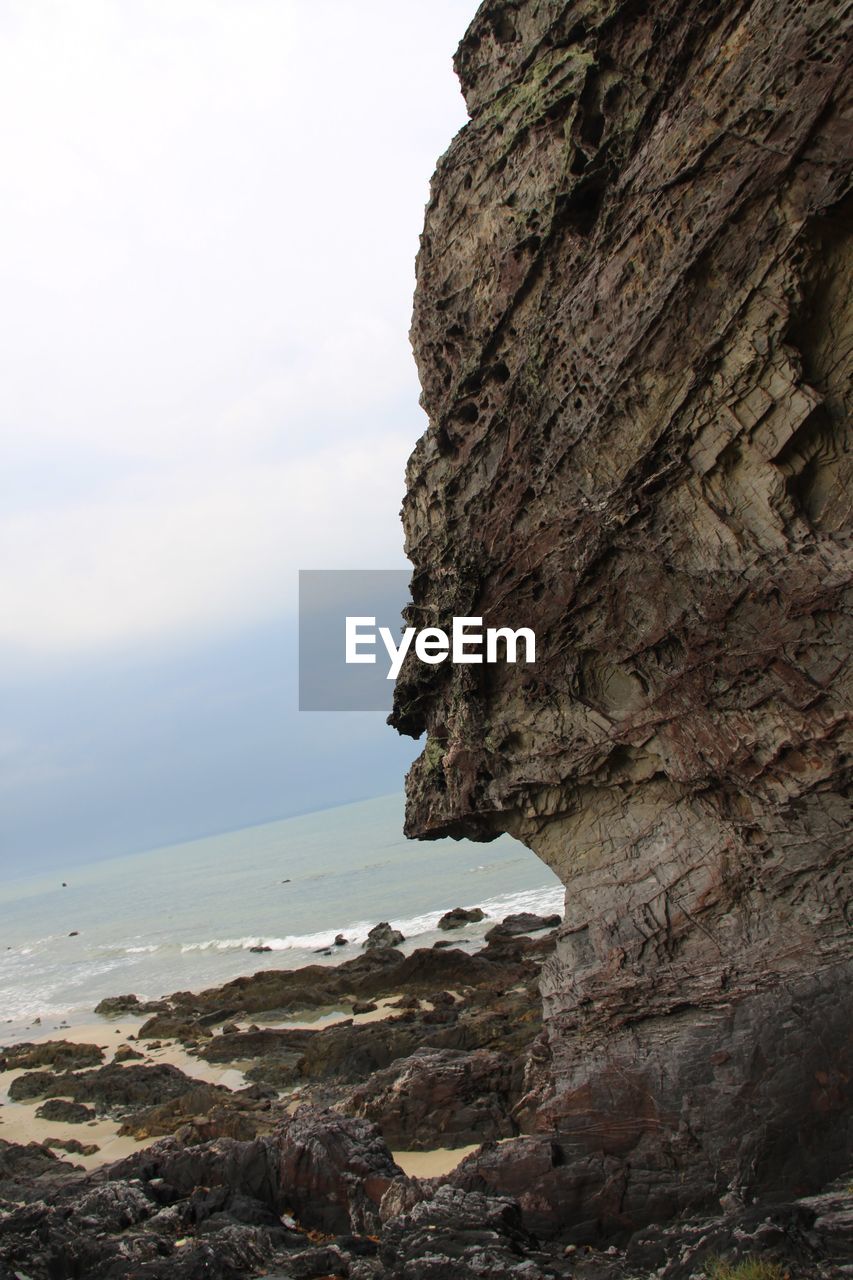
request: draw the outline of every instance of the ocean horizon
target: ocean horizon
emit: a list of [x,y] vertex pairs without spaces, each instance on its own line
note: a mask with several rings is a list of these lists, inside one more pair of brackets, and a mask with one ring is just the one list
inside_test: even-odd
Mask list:
[[[0,954],[0,994],[3,1012],[0,1042],[14,1042],[41,1020],[41,1025],[85,1022],[102,997],[132,992],[142,999],[156,999],[178,990],[198,990],[267,968],[295,968],[308,963],[334,964],[357,953],[371,926],[385,919],[405,934],[404,952],[448,936],[465,948],[477,947],[495,920],[515,911],[562,912],[564,886],[534,854],[507,835],[487,845],[449,839],[418,843],[402,836],[404,797],[393,794],[46,874],[0,886],[4,949]],[[436,928],[441,914],[453,906],[482,907],[486,920],[447,935]],[[339,932],[349,940],[346,946],[332,947]]]

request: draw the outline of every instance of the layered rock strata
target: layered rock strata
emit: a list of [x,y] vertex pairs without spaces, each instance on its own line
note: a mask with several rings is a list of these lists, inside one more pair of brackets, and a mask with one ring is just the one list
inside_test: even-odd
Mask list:
[[536,629],[536,665],[428,666],[409,659],[398,682],[392,723],[427,743],[408,778],[407,834],[418,837],[515,835],[555,869],[567,886],[565,922],[542,982],[553,1070],[540,1099],[539,1127],[556,1140],[558,1197],[567,1220],[647,1221],[728,1193],[737,1198],[811,1189],[849,1160],[853,1069],[849,770],[851,278],[850,4],[825,0],[577,0],[485,0],[455,55],[470,119],[437,166],[419,254],[412,338],[430,424],[410,459],[403,519],[413,572],[410,622],[447,628],[455,615]]

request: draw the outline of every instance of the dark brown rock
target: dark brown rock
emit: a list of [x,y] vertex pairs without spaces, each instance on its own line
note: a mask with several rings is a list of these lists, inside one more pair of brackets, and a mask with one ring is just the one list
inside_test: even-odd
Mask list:
[[[530,1258],[524,1270],[519,1270],[526,1252],[536,1245],[523,1225],[517,1205],[507,1198],[492,1198],[444,1185],[398,1217],[390,1219],[385,1226],[380,1253],[392,1274],[418,1280],[434,1277],[438,1280],[469,1276],[501,1278],[526,1274],[532,1278],[536,1277],[535,1263]],[[395,1268],[404,1259],[406,1268]]]
[[273,1140],[278,1157],[276,1174],[284,1203],[304,1225],[327,1232],[360,1231],[369,1233],[379,1227],[379,1202],[391,1182],[400,1172],[376,1127],[365,1120],[340,1116],[332,1112],[302,1107],[280,1127]]
[[388,922],[381,922],[373,927],[369,932],[363,946],[365,950],[370,951],[394,948],[404,941],[404,936],[399,930],[393,929]]
[[486,942],[526,935],[548,929],[553,929],[560,925],[563,918],[557,914],[546,916],[537,915],[533,913],[525,912],[508,916],[485,933]]
[[[295,970],[268,970],[248,975],[200,993],[178,992],[169,999],[176,1013],[168,1015],[186,1022],[188,1034],[217,1010],[228,1009],[231,1017],[256,1013],[287,1014],[319,1008],[339,1008],[356,1000],[389,997],[403,990],[414,999],[444,986],[474,988],[482,992],[506,990],[531,974],[526,954],[539,956],[536,947],[509,952],[490,947],[473,955],[454,947],[439,948],[419,948],[407,957],[393,948],[366,951],[336,966],[309,965]],[[197,1045],[193,1050],[209,1056],[211,1046]]]
[[447,930],[460,928],[469,923],[475,923],[485,918],[485,912],[478,908],[467,909],[460,907],[456,907],[444,913],[438,922],[438,929]]
[[113,1061],[119,1063],[129,1061],[142,1059],[144,1055],[127,1044],[123,1044],[118,1046],[113,1057]]
[[217,1036],[199,1045],[196,1051],[198,1056],[210,1063],[225,1063],[262,1058],[266,1061],[289,1061],[295,1057],[298,1061],[317,1033],[309,1030],[284,1028],[280,1029],[265,1029],[240,1031],[226,1036]]
[[47,1172],[55,1172],[57,1168],[57,1159],[53,1153],[43,1145],[35,1143],[19,1144],[0,1139],[0,1181],[20,1177],[38,1177]]
[[59,1090],[59,1082],[62,1077],[51,1071],[30,1071],[18,1077],[11,1082],[8,1089],[9,1098],[13,1101],[29,1101],[37,1098],[46,1097],[48,1093]]
[[35,1113],[38,1118],[54,1121],[74,1124],[85,1123],[95,1118],[95,1111],[81,1103],[69,1101],[59,1098],[49,1098],[37,1108]]
[[119,1129],[120,1134],[140,1139],[171,1134],[194,1121],[195,1132],[206,1131],[206,1138],[225,1136],[247,1140],[256,1137],[258,1126],[230,1090],[210,1084],[194,1082],[192,1086],[168,1101],[131,1113]]
[[393,1148],[420,1150],[456,1146],[513,1136],[519,1128],[510,1115],[522,1081],[519,1063],[505,1054],[483,1050],[468,1051],[424,1048],[371,1075],[365,1083],[350,1093],[346,1110],[377,1123],[386,1142]]
[[40,1071],[19,1076],[10,1084],[9,1097],[17,1101],[57,1095],[75,1102],[91,1102],[98,1113],[121,1116],[145,1106],[157,1105],[175,1098],[195,1087],[197,1082],[170,1064],[143,1065],[132,1063],[128,1065],[111,1064],[92,1070],[62,1074]]
[[93,1143],[83,1143],[74,1138],[49,1138],[44,1141],[44,1146],[53,1150],[61,1150],[73,1154],[88,1156],[97,1154],[100,1149],[98,1145]]
[[[410,1179],[401,1174],[372,1124],[306,1108],[272,1134],[253,1141],[165,1139],[123,1161],[87,1174],[57,1159],[47,1147],[0,1143],[0,1280],[23,1275],[38,1280],[75,1276],[108,1280],[246,1280],[255,1275],[374,1280],[634,1280],[649,1276],[675,1280],[706,1274],[714,1257],[735,1265],[750,1258],[754,1269],[804,1280],[842,1280],[850,1254],[852,1193],[844,1184],[802,1201],[731,1208],[727,1213],[646,1229],[615,1247],[594,1235],[566,1251],[566,1238],[542,1243],[531,1234],[528,1218],[538,1205],[435,1179]],[[528,1174],[538,1175],[527,1159]]]
[[[594,1158],[568,1160],[566,1149],[550,1135],[522,1136],[500,1144],[487,1144],[466,1158],[448,1177],[453,1186],[487,1195],[507,1195],[519,1204],[526,1227],[534,1233],[546,1237],[559,1234],[578,1239],[581,1243],[592,1244],[620,1233],[623,1239],[633,1220],[621,1210],[625,1183],[617,1157],[611,1157],[605,1164]],[[643,1171],[652,1189],[662,1171],[659,1167]]]
[[636,1224],[731,1194],[789,1196],[844,1168],[851,1145],[851,945],[849,601],[851,269],[850,15],[827,0],[614,4],[486,0],[461,44],[456,61],[471,119],[438,164],[419,255],[412,338],[430,422],[409,463],[404,514],[416,625],[448,625],[454,615],[536,630],[536,665],[430,666],[408,659],[397,682],[393,723],[428,742],[407,778],[407,834],[420,837],[517,835],[567,884],[566,917],[542,979],[554,1072],[539,1113],[561,1151],[566,1221],[612,1212]]
[[284,1058],[260,1059],[244,1071],[247,1079],[262,1086],[269,1087],[278,1092],[286,1090],[301,1082],[300,1067],[303,1055],[293,1054]]
[[429,1003],[435,1008],[456,1008],[457,1002],[453,994],[447,991],[437,991],[429,994],[428,999]]
[[127,1014],[137,1015],[167,1011],[169,1006],[167,1001],[142,1001],[133,993],[129,994],[105,998],[96,1006],[94,1012],[102,1016],[115,1017]]
[[43,1067],[47,1067],[62,1071],[95,1066],[103,1061],[104,1053],[99,1046],[92,1044],[79,1044],[67,1041],[47,1041],[39,1043],[22,1043],[3,1048],[0,1054],[0,1070],[31,1070]]
[[169,1011],[156,1014],[147,1020],[137,1031],[137,1039],[142,1041],[147,1040],[177,1039],[183,1042],[191,1042],[213,1036],[211,1030],[199,1020],[183,1016],[178,1013]]

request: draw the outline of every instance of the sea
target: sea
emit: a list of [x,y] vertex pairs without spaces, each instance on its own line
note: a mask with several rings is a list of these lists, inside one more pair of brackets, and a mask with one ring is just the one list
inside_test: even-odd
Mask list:
[[[133,992],[142,999],[155,999],[179,990],[197,991],[262,969],[292,969],[309,963],[332,964],[357,954],[371,926],[386,920],[405,935],[404,952],[449,936],[466,949],[481,947],[486,930],[505,915],[524,910],[546,913],[563,910],[564,886],[532,852],[506,835],[489,844],[447,840],[419,842],[403,838],[403,797],[394,794],[137,854],[104,860],[0,886],[0,1043],[12,1043],[36,1026],[85,1023],[102,997]],[[483,908],[486,920],[449,934],[437,930],[439,916],[454,906]],[[349,942],[323,955],[340,932]],[[252,953],[252,946],[270,947],[268,952]]]

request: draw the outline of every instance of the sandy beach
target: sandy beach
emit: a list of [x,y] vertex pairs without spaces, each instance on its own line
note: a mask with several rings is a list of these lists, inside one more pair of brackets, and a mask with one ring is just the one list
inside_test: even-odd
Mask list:
[[[159,1140],[154,1137],[139,1140],[118,1134],[120,1123],[105,1117],[78,1124],[46,1120],[35,1115],[42,1099],[31,1102],[11,1101],[7,1093],[14,1079],[25,1073],[22,1069],[0,1072],[0,1138],[15,1143],[47,1143],[55,1139],[97,1145],[98,1151],[87,1155],[56,1149],[57,1157],[90,1170],[123,1158]],[[168,1040],[151,1049],[134,1037],[146,1018],[125,1015],[116,1021],[107,1018],[60,1028],[35,1027],[26,1042],[35,1044],[63,1040],[76,1044],[96,1045],[104,1051],[104,1065],[112,1062],[119,1047],[127,1044],[143,1054],[143,1063],[164,1063],[174,1066],[195,1080],[236,1090],[245,1086],[247,1080],[240,1069],[211,1065],[189,1053],[178,1041]],[[399,994],[377,1001],[377,1009],[355,1015],[339,1009],[312,1010],[298,1017],[276,1020],[257,1019],[251,1024],[263,1030],[285,1028],[311,1030],[350,1022],[355,1025],[372,1023],[392,1017]],[[394,1159],[407,1175],[423,1178],[445,1175],[476,1148],[476,1144],[457,1148],[437,1148],[431,1151],[393,1150]],[[295,1090],[290,1109],[295,1110],[299,1103],[299,1090]],[[249,1022],[236,1024],[246,1030]]]

